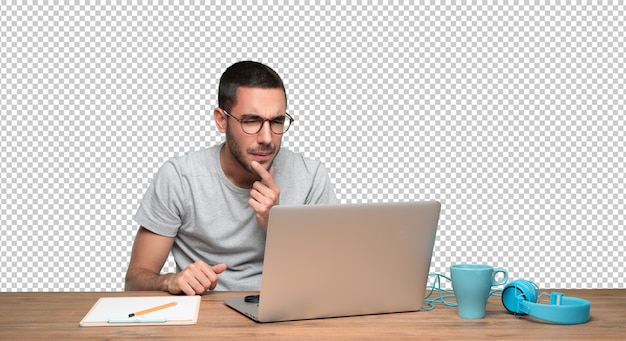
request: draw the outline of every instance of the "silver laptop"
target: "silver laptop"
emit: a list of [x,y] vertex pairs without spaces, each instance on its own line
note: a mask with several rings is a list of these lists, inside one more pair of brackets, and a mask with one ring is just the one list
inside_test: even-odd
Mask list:
[[422,308],[440,211],[440,203],[436,201],[419,202],[323,205],[275,206],[270,212],[260,297],[238,297],[225,299],[225,304],[259,322],[269,322],[386,313],[416,311]]

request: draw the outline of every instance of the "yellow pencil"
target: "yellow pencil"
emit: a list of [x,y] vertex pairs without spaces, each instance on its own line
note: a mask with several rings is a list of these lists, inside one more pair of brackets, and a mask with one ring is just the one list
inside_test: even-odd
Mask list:
[[136,316],[144,315],[152,312],[171,307],[177,304],[176,302],[171,302],[166,304],[143,310],[133,313],[129,314],[129,318]]

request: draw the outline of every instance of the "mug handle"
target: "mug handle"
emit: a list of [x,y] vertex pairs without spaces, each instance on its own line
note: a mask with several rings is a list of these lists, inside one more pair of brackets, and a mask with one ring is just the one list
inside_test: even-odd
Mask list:
[[[493,272],[492,273],[492,286],[503,285],[507,283],[508,279],[508,272],[506,269],[500,268],[494,268]],[[503,274],[503,278],[501,279],[502,280],[496,281],[496,276],[499,272]]]

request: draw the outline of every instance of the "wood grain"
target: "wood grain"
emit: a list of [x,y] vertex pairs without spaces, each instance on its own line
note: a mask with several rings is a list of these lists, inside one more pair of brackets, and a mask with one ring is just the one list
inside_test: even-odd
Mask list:
[[580,325],[555,325],[527,317],[514,316],[506,312],[498,297],[491,297],[488,302],[486,318],[477,320],[465,320],[458,317],[455,308],[438,305],[431,311],[336,318],[261,324],[252,321],[223,304],[223,298],[246,295],[254,292],[215,292],[203,296],[197,325],[187,326],[79,327],[78,323],[100,297],[167,295],[159,292],[57,293],[0,293],[0,339],[14,340],[23,339],[183,339],[213,339],[297,340],[346,339],[371,340],[429,339],[462,340],[489,339],[509,340],[530,339],[569,340],[626,339],[626,289],[583,289],[579,290],[558,290],[569,296],[584,298],[591,302],[591,321]]

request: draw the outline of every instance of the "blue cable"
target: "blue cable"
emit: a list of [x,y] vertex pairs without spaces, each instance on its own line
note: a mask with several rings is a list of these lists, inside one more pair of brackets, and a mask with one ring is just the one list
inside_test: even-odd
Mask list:
[[[446,305],[444,306],[456,307],[458,303],[445,300],[455,297],[453,290],[448,290],[441,287],[441,278],[443,278],[451,283],[451,278],[448,277],[442,274],[430,273],[428,278],[434,277],[432,285],[427,285],[426,289],[430,290],[429,291],[424,298],[426,306],[421,309],[428,311],[435,309],[435,303],[440,303]],[[502,289],[491,290],[489,295],[494,296],[501,297]],[[435,298],[431,298],[435,293],[436,297]]]

